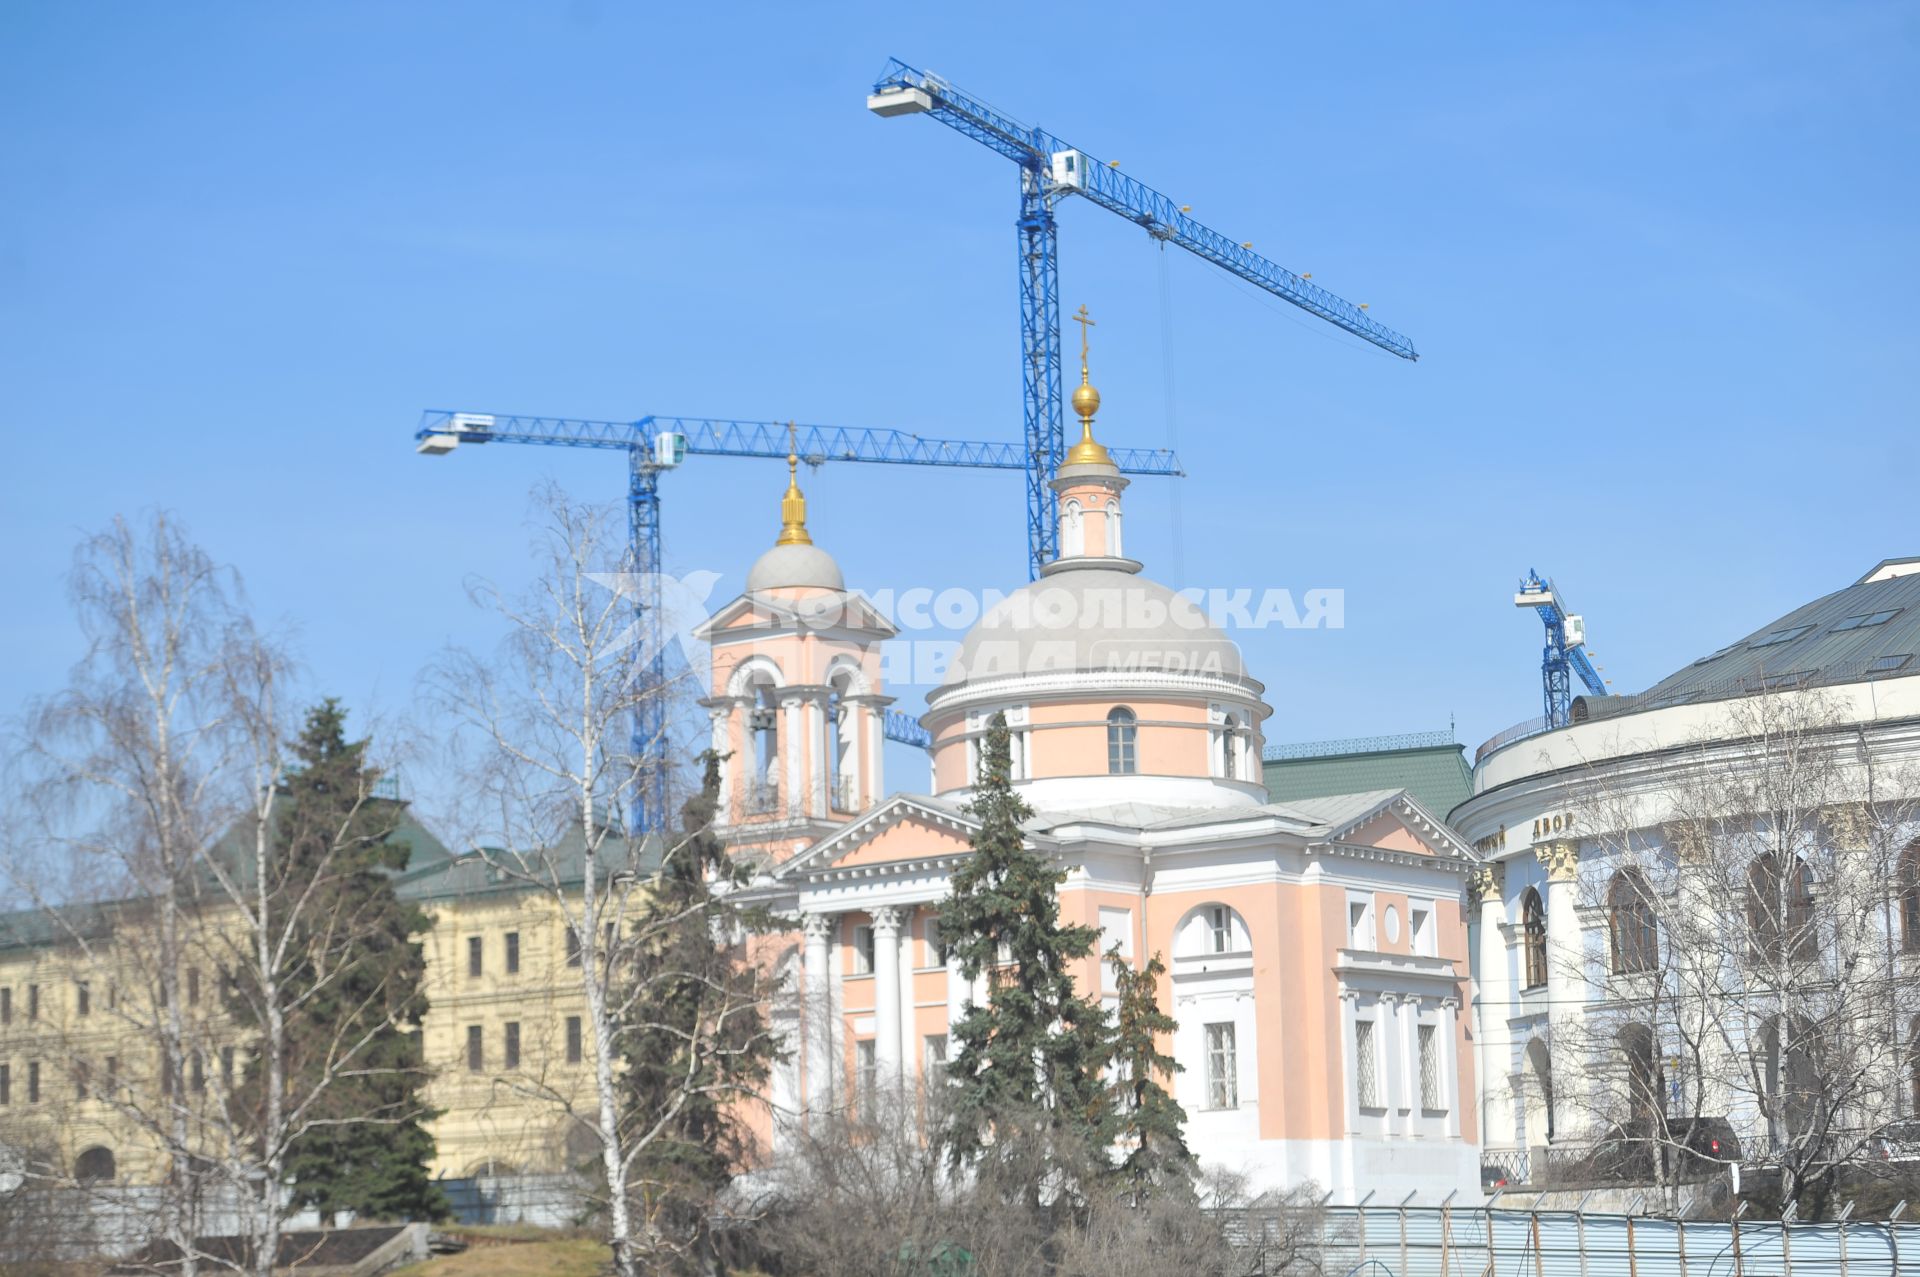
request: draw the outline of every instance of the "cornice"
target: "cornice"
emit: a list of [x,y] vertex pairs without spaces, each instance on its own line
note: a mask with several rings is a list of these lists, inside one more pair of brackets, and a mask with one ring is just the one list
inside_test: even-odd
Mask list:
[[981,704],[998,704],[1009,700],[1112,699],[1114,692],[1164,692],[1179,696],[1234,699],[1255,707],[1263,718],[1272,712],[1260,698],[1265,686],[1252,679],[1235,680],[1218,676],[1153,670],[1082,670],[1010,675],[940,687],[927,693],[928,716],[959,711]]

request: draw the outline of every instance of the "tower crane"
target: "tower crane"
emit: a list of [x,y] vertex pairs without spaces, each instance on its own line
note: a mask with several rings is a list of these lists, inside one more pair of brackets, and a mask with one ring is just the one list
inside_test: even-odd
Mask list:
[[[506,443],[625,451],[627,455],[631,569],[636,585],[636,639],[649,664],[648,674],[654,687],[665,685],[665,636],[661,630],[661,534],[659,477],[692,455],[785,458],[793,451],[813,466],[829,461],[1031,471],[1027,450],[1016,444],[928,438],[896,430],[848,429],[816,425],[648,415],[631,422],[428,410],[415,431],[417,453],[444,456],[464,445]],[[658,696],[641,697],[634,730],[635,755],[649,760],[633,815],[633,827],[640,833],[662,832],[667,826],[665,786],[668,754],[664,706]],[[1121,471],[1136,475],[1183,476],[1176,455],[1164,449],[1110,448]],[[923,728],[908,714],[890,710],[882,723],[887,738],[925,748],[930,743]]]
[[1238,242],[1195,221],[1184,206],[1118,170],[1117,161],[1106,163],[1044,131],[1021,124],[940,77],[891,58],[867,97],[868,110],[884,118],[924,113],[1016,163],[1020,174],[1019,275],[1026,444],[1032,464],[1026,481],[1031,576],[1056,555],[1057,499],[1049,484],[1064,452],[1055,206],[1065,196],[1076,195],[1138,224],[1162,244],[1172,243],[1346,331],[1411,362],[1419,357],[1407,338],[1377,322],[1358,306],[1253,252],[1251,242]]
[[1547,729],[1568,726],[1572,699],[1571,677],[1576,671],[1591,695],[1607,696],[1607,684],[1591,661],[1585,647],[1586,635],[1582,616],[1566,613],[1552,581],[1531,570],[1520,582],[1513,601],[1517,607],[1536,609],[1546,632],[1542,661],[1543,699]]

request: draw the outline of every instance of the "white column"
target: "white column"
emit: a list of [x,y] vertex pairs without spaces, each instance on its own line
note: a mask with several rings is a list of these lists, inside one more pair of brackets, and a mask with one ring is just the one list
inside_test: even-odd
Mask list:
[[807,814],[816,818],[825,818],[828,811],[827,792],[827,764],[826,751],[829,746],[824,703],[822,699],[812,698],[806,702],[803,712],[807,728],[809,747],[809,796]]
[[711,748],[718,759],[719,787],[719,799],[715,819],[716,825],[728,824],[735,809],[735,800],[730,788],[732,766],[729,757],[729,728],[732,706],[715,706],[710,709]]
[[1359,1066],[1357,1058],[1357,994],[1351,990],[1341,990],[1340,997],[1341,1056],[1346,1062],[1341,1089],[1346,1119],[1343,1124],[1349,1136],[1356,1134],[1360,1117],[1358,1083]]
[[884,745],[884,707],[876,704],[864,706],[865,746],[863,753],[864,770],[866,777],[863,807],[874,806],[883,796],[883,772],[882,753]]
[[804,732],[802,722],[802,700],[795,695],[782,699],[783,720],[780,735],[780,752],[784,759],[785,776],[782,781],[782,817],[795,818],[803,814],[804,800],[802,789],[801,763],[804,745]]
[[914,981],[916,930],[912,922],[915,910],[911,907],[901,910],[904,919],[895,952],[900,986],[899,1002],[901,1018],[900,1044],[903,1076],[909,1078],[916,1076],[920,1063],[919,1035],[915,1005],[915,985]]
[[1458,1139],[1461,1135],[1459,1064],[1457,1043],[1459,1003],[1455,998],[1447,998],[1441,1003],[1437,1032],[1441,1039],[1441,1069],[1446,1107],[1446,1133],[1451,1138]]
[[830,939],[836,919],[825,914],[807,914],[803,921],[804,942],[803,965],[805,1000],[802,1012],[806,1042],[807,1093],[814,1112],[831,1109],[835,1074],[832,1025],[833,1005],[830,959]]
[[883,1087],[897,1084],[901,1070],[901,1039],[899,939],[900,912],[892,906],[878,906],[872,912],[875,947],[875,1059],[878,1083]]
[[[1587,999],[1588,978],[1585,969],[1585,940],[1577,908],[1579,903],[1578,842],[1560,840],[1536,849],[1536,855],[1547,869],[1546,897],[1548,974],[1547,995],[1555,1019],[1580,1014],[1575,1009]],[[1562,1115],[1581,1113],[1586,1077],[1576,1066],[1555,1068],[1552,1079],[1555,1096],[1555,1137],[1561,1142],[1578,1135],[1578,1120],[1563,1122]],[[1557,1051],[1555,1064],[1563,1064]]]
[[1513,1092],[1506,1082],[1511,1072],[1512,1048],[1507,1022],[1514,999],[1511,975],[1511,957],[1506,935],[1506,911],[1503,864],[1491,861],[1470,872],[1469,900],[1477,904],[1476,920],[1469,929],[1474,941],[1471,989],[1475,990],[1472,1008],[1481,1143],[1487,1147],[1508,1148],[1516,1144],[1516,1117]]

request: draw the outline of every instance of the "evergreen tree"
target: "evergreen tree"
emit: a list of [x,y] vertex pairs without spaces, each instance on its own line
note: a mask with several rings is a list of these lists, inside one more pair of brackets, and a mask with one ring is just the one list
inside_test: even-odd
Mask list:
[[750,1151],[734,1102],[762,1090],[776,1049],[760,1009],[767,993],[756,970],[741,958],[737,938],[772,925],[762,911],[741,908],[728,900],[729,890],[746,885],[752,872],[734,861],[713,829],[720,802],[719,754],[707,751],[702,789],[682,807],[682,838],[664,848],[663,863],[642,899],[636,921],[630,1030],[623,1035],[626,1122],[639,1132],[662,1128],[636,1159],[633,1180],[651,1231],[671,1237],[692,1271],[721,1271],[708,1225],[715,1198]]
[[[423,952],[417,939],[431,924],[422,910],[397,898],[392,879],[409,864],[410,847],[395,835],[403,809],[398,801],[373,797],[380,774],[367,761],[368,740],[347,741],[344,710],[330,697],[308,711],[302,732],[289,746],[296,760],[277,795],[277,895],[284,909],[298,908],[285,971],[283,1005],[299,1000],[300,1014],[291,1021],[287,1065],[290,1094],[307,1096],[323,1079],[336,1045],[368,1039],[323,1089],[309,1116],[316,1123],[293,1140],[286,1165],[295,1205],[315,1207],[324,1217],[349,1210],[363,1217],[429,1219],[443,1217],[448,1205],[427,1174],[435,1145],[424,1124],[434,1115],[420,1095],[427,1076],[413,1033],[426,1011]],[[243,1012],[248,1003],[244,986],[237,983],[231,998]],[[259,1089],[258,1060],[249,1067],[248,1087]]]
[[[1077,994],[1070,966],[1093,952],[1098,930],[1061,922],[1057,890],[1066,877],[1048,858],[1028,849],[1020,825],[1033,814],[1011,785],[1009,735],[1003,713],[994,714],[981,750],[979,772],[967,810],[981,825],[972,840],[973,851],[955,871],[940,917],[940,928],[968,980],[989,972],[987,1004],[972,1006],[952,1031],[958,1046],[948,1070],[955,1082],[947,1141],[954,1162],[973,1161],[989,1150],[1013,1153],[1022,1142],[1037,1142],[1078,1155],[1097,1143],[1103,1099],[1101,1071],[1108,1054],[1106,1021],[1099,1005]],[[1027,1197],[1037,1206],[1039,1185]]]
[[1178,1024],[1157,1004],[1157,988],[1167,969],[1157,952],[1141,970],[1134,970],[1116,945],[1105,956],[1115,980],[1117,999],[1110,1068],[1111,1084],[1102,1144],[1123,1148],[1127,1154],[1115,1173],[1137,1205],[1154,1191],[1191,1195],[1196,1162],[1184,1139],[1185,1112],[1160,1079],[1169,1080],[1184,1067],[1159,1049],[1162,1037],[1173,1032]]

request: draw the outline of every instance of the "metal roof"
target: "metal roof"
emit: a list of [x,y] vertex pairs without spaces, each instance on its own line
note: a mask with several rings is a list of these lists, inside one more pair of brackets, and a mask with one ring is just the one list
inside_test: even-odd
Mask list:
[[1471,795],[1471,780],[1462,745],[1453,741],[1449,733],[1422,733],[1401,737],[1316,742],[1302,746],[1270,747],[1262,769],[1269,795],[1273,802],[1298,806],[1302,800],[1390,789],[1405,789],[1431,811],[1444,814]]
[[1797,608],[1722,649],[1699,658],[1630,700],[1633,708],[1653,708],[1692,701],[1721,699],[1781,688],[1830,686],[1876,678],[1920,674],[1920,572],[1895,573],[1912,560],[1886,560],[1856,583]]

